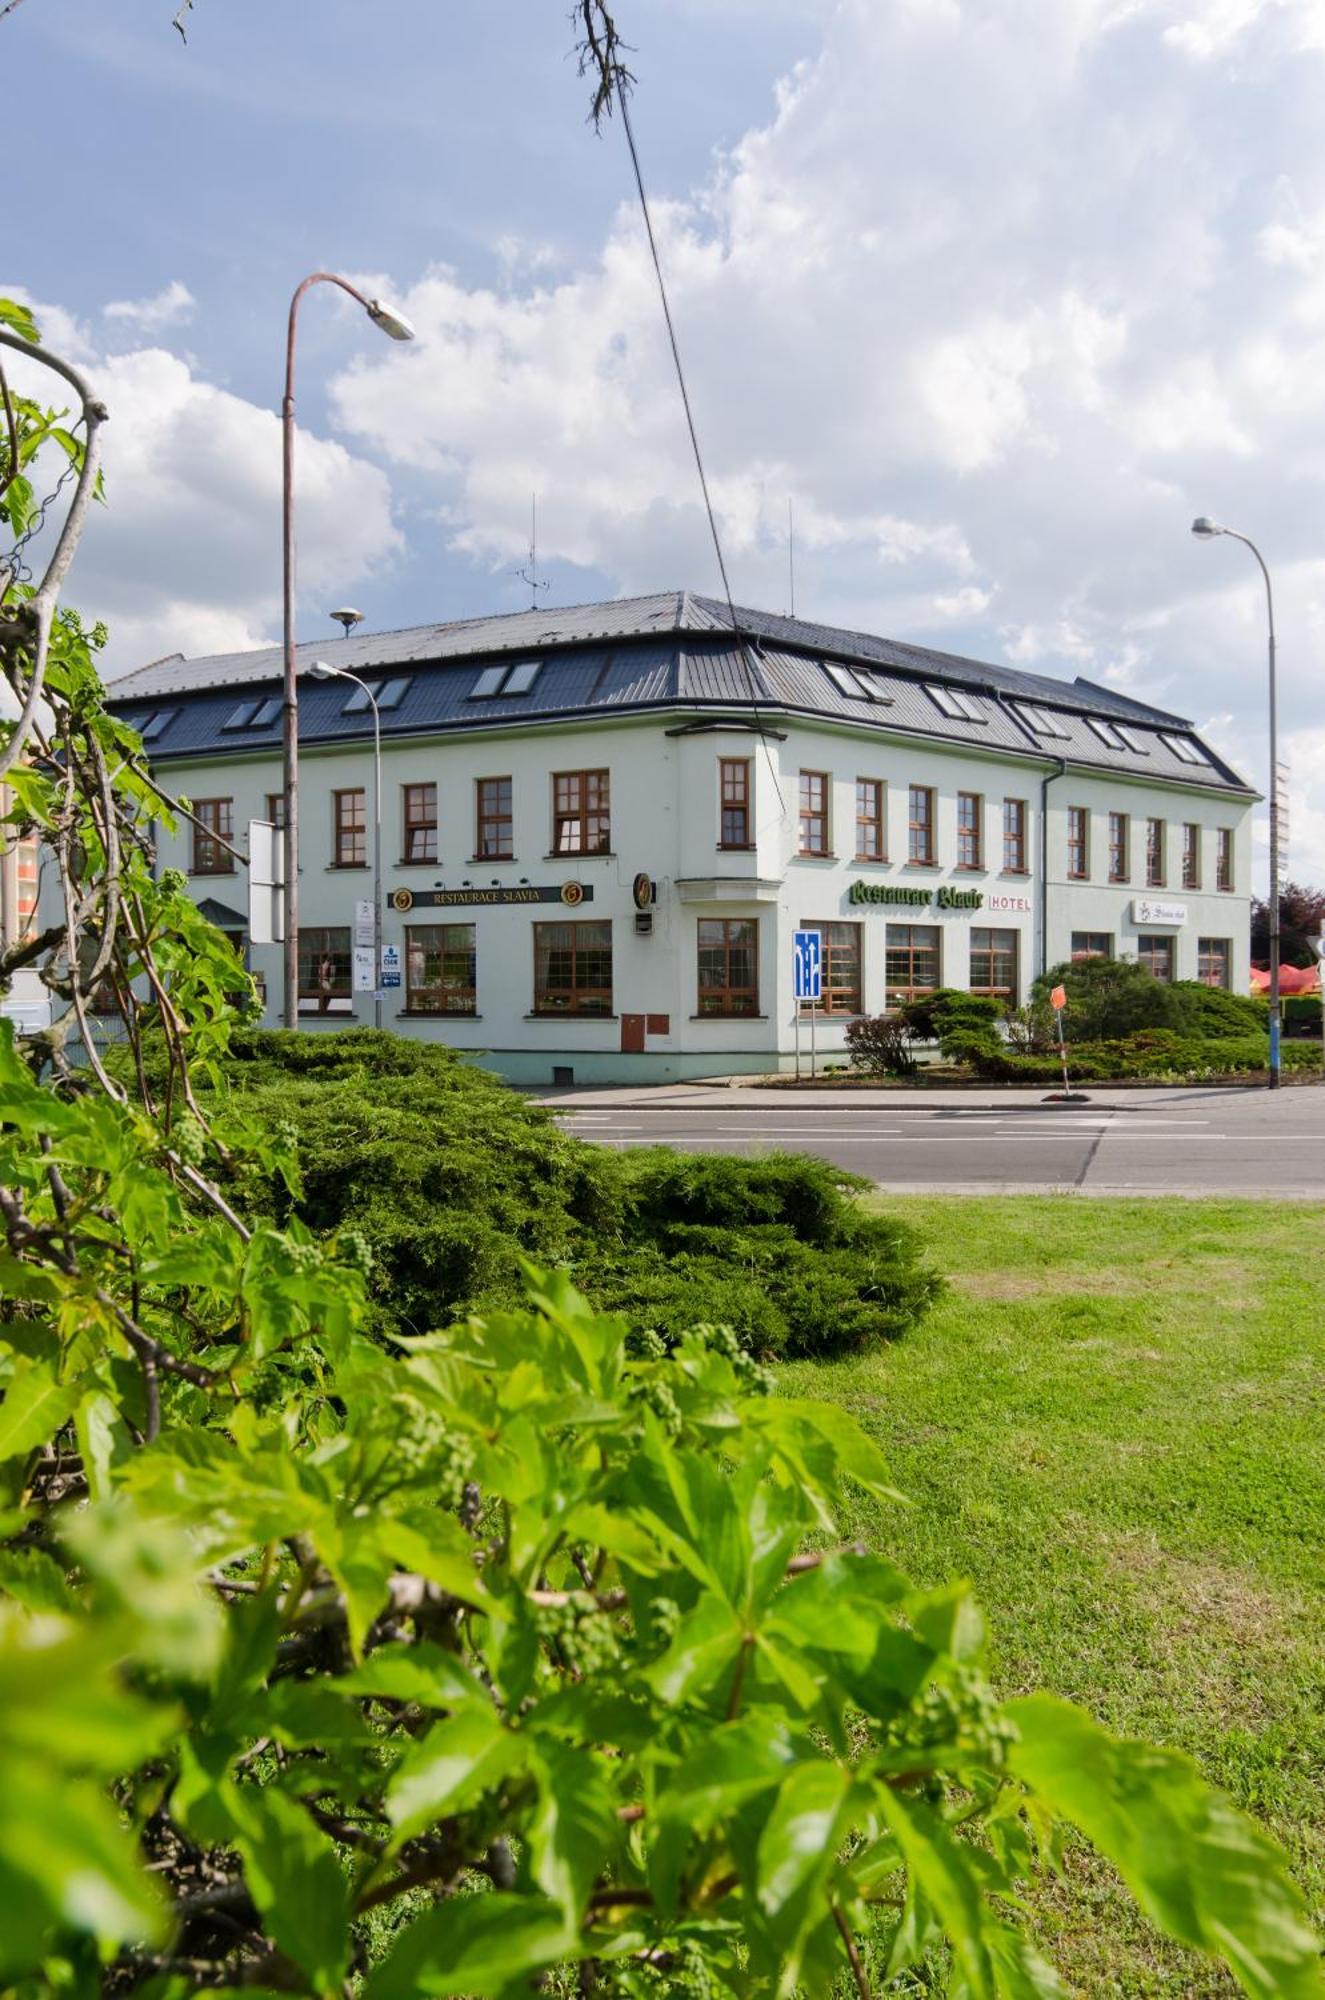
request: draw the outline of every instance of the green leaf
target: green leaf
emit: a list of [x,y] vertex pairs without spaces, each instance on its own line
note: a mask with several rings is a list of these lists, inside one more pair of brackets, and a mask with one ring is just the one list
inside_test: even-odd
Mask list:
[[343,1693],[449,1708],[461,1703],[487,1700],[481,1685],[455,1655],[428,1641],[393,1644],[375,1649],[361,1665],[333,1683]]
[[533,1878],[542,1890],[564,1910],[568,1923],[578,1923],[583,1916],[588,1897],[616,1840],[617,1826],[612,1798],[599,1764],[589,1752],[575,1750],[554,1741],[545,1741],[532,1750],[529,1767],[539,1786],[538,1800],[528,1825]]
[[29,1547],[16,1550],[0,1550],[0,1590],[32,1612],[66,1612],[73,1609],[72,1597],[63,1571],[48,1553],[38,1548]]
[[1019,1731],[1008,1757],[1011,1768],[1053,1811],[1069,1820],[1116,1866],[1145,1913],[1173,1938],[1225,1960],[1246,1993],[1265,2000],[1318,2000],[1324,1990],[1318,1948],[1280,1850],[1220,1794],[1205,1784],[1191,1760],[1178,1753],[1112,1737],[1079,1708],[1043,1694],[1009,1702],[1003,1710]]
[[112,1490],[115,1468],[130,1461],[134,1449],[129,1429],[112,1398],[102,1390],[94,1390],[83,1396],[75,1413],[75,1425],[84,1472],[92,1499],[96,1501],[108,1498]]
[[21,338],[34,344],[40,344],[40,331],[31,311],[26,305],[7,297],[0,297],[0,324],[6,325]]
[[337,1995],[348,1968],[350,1944],[348,1886],[331,1841],[316,1827],[306,1811],[273,1787],[246,1787],[242,1793],[242,1818],[237,1843],[244,1861],[246,1883],[275,1943],[302,1970],[317,1995]]
[[681,1620],[665,1653],[648,1671],[646,1678],[663,1701],[676,1705],[712,1688],[716,1681],[731,1670],[745,1640],[744,1626],[727,1601],[711,1593],[705,1593]]
[[109,1942],[145,1941],[159,1937],[164,1927],[164,1907],[155,1886],[142,1870],[132,1844],[103,1793],[88,1783],[53,1782],[37,1765],[6,1761],[0,1806],[0,1972],[39,1968],[26,1958],[49,1924]]
[[504,1726],[490,1705],[475,1703],[434,1727],[411,1749],[394,1775],[385,1797],[397,1844],[426,1829],[438,1819],[466,1808],[525,1760],[525,1740]]
[[503,1991],[515,1981],[523,1982],[559,1960],[581,1956],[578,1937],[555,1904],[540,1897],[494,1894],[457,1897],[442,1903],[401,1933],[388,1959],[367,1980],[364,2000],[415,2000],[416,1996],[492,1995]]
[[16,1363],[0,1408],[0,1461],[27,1453],[50,1439],[71,1416],[80,1399],[81,1387],[78,1383],[60,1384],[51,1365],[20,1358]]
[[758,1846],[757,1902],[775,1937],[789,1942],[803,1926],[811,1898],[833,1864],[851,1778],[834,1764],[815,1762],[799,1766],[785,1779],[765,1824]]

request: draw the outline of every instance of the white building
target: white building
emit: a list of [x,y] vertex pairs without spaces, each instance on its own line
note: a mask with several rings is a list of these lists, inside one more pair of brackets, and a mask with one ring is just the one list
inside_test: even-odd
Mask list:
[[[820,1055],[839,1055],[849,1018],[939,984],[1021,998],[1044,965],[1092,952],[1140,958],[1159,975],[1248,989],[1250,790],[1185,721],[1080,679],[1068,683],[774,615],[741,611],[735,635],[725,605],[686,592],[334,640],[300,647],[301,1010],[309,1025],[372,1021],[373,996],[351,991],[355,904],[372,897],[372,713],[353,684],[306,678],[316,658],[363,676],[377,695],[383,728],[383,946],[402,983],[384,994],[384,1025],[475,1052],[517,1082],[662,1079],[789,1067],[795,1040],[791,932],[809,926],[822,932],[826,988],[817,1026]],[[243,848],[249,821],[280,815],[282,659],[273,650],[152,664],[116,684],[114,707],[143,734],[159,777],[219,834]],[[234,938],[265,986],[271,1023],[281,1015],[281,947],[248,944],[244,871],[201,830],[161,838],[161,863],[185,868],[200,902]]]

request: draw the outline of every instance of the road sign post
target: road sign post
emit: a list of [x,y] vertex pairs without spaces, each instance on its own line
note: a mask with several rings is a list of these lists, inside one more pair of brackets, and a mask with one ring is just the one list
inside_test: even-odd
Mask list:
[[820,931],[805,929],[793,932],[793,983],[795,1006],[795,1071],[798,1081],[801,1073],[800,1052],[800,1025],[802,1004],[808,1002],[810,1006],[811,1038],[811,1079],[815,1078],[817,1069],[816,1020],[817,1006],[821,998],[822,976],[822,939]]

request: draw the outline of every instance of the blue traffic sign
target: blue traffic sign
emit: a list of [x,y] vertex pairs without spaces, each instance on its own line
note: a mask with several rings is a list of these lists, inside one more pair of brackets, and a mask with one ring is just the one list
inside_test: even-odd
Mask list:
[[797,930],[793,935],[794,996],[797,1001],[819,1001],[822,996],[821,932],[814,930]]

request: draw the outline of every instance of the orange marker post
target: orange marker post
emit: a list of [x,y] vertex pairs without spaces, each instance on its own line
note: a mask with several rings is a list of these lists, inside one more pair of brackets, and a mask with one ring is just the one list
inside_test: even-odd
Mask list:
[[1067,995],[1064,986],[1060,984],[1052,989],[1050,997],[1051,1004],[1055,1011],[1063,1079],[1063,1087],[1065,1095],[1071,1094],[1066,1054],[1064,1027],[1064,1019],[1067,1003]]

